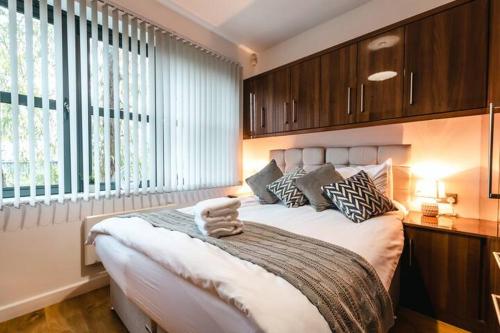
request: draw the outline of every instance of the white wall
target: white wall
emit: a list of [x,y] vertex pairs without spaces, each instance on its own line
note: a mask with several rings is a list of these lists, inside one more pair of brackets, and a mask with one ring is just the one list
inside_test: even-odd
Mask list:
[[227,57],[241,63],[243,67],[243,77],[250,76],[251,72],[249,61],[249,53],[235,44],[222,37],[161,4],[155,0],[143,0],[139,1],[129,0],[106,0],[106,2],[116,5],[119,8],[123,8],[130,12],[143,17],[156,24],[170,31],[174,31],[180,35],[198,43]]
[[333,46],[397,22],[446,3],[451,2],[451,0],[373,0],[344,14],[308,30],[277,45],[263,52],[258,55],[259,60],[257,66],[250,71],[251,75],[255,75]]

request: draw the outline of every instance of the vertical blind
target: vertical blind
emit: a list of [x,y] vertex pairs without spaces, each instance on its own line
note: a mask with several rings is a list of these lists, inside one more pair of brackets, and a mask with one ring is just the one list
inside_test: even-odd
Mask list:
[[0,37],[9,50],[0,50],[0,207],[9,198],[16,207],[24,201],[34,204],[39,200],[49,204],[53,198],[61,201],[146,193],[189,190],[238,184],[239,176],[240,100],[241,70],[239,65],[108,4],[89,0],[39,0],[8,0],[0,3]]

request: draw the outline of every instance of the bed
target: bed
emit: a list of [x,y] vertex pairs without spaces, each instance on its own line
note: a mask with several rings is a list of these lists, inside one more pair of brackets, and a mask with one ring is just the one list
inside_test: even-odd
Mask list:
[[[162,332],[257,332],[262,330],[262,325],[215,295],[213,290],[201,288],[160,265],[154,259],[128,246],[109,235],[98,235],[95,242],[97,255],[111,277],[111,296],[114,309],[131,332],[142,332],[146,330]],[[401,220],[405,211],[392,212],[359,224],[350,223],[339,211],[329,210],[317,213],[309,206],[291,209],[278,204],[272,205],[260,205],[254,196],[242,199],[240,219],[273,226],[292,232],[342,246],[362,256],[372,265],[387,291],[391,293],[393,304],[397,304],[399,282],[397,270],[399,260],[403,247],[403,230]],[[379,146],[289,149],[272,151],[270,155],[285,172],[299,165],[310,171],[326,162],[331,162],[337,166],[378,164],[389,158],[393,159],[394,199],[403,204],[407,203],[410,186],[409,158],[410,147],[405,145]],[[301,318],[294,325],[294,331],[312,330],[321,331],[324,327],[319,314],[314,312],[314,305],[290,308],[289,312],[296,311]],[[267,297],[277,290],[261,288],[252,301],[263,302],[263,310],[287,305],[278,297]],[[271,331],[281,331],[280,318],[277,314],[278,319],[269,319],[266,328],[272,327]],[[212,250],[204,248],[205,244],[197,250],[204,253]],[[180,210],[190,215],[191,207]],[[236,263],[231,269],[239,269]],[[243,270],[238,274],[249,274]],[[283,313],[285,317],[291,313]],[[266,314],[260,314],[262,319]]]

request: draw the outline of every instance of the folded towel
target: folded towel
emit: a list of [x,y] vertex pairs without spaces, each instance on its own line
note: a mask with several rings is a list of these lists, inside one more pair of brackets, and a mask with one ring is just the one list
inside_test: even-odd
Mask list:
[[198,215],[194,215],[200,219],[204,220],[207,224],[223,222],[228,222],[232,221],[237,220],[238,216],[238,212],[236,211],[228,215],[213,217],[203,217]]
[[209,217],[205,219],[195,214],[194,219],[198,228],[205,236],[207,232],[209,233],[213,230],[223,228],[228,228],[243,227],[243,223],[239,220],[230,216],[227,217],[229,218],[213,217],[214,218]]
[[201,201],[196,204],[194,208],[194,214],[203,217],[210,217],[223,216],[228,215],[236,211],[241,206],[241,202],[237,198],[233,198],[221,197],[222,198],[217,198]]
[[237,209],[241,206],[240,200],[233,198],[217,198],[199,202],[194,208],[195,221],[199,230],[206,236],[216,237],[220,237],[234,235],[242,232],[243,224],[237,219],[238,215]]
[[243,223],[239,222],[234,222],[221,224],[217,224],[217,226],[205,228],[199,228],[199,229],[203,235],[217,238],[234,235],[241,233],[243,230]]
[[204,229],[209,233],[213,232],[214,230],[221,229],[230,229],[241,228],[243,227],[243,223],[239,220],[234,220],[236,221],[225,222],[221,222],[210,224],[206,224]]
[[231,216],[235,214],[238,215],[238,211],[237,209],[229,208],[221,208],[223,209],[215,210],[211,210],[207,212],[207,216],[205,217],[214,217],[212,218],[218,217],[222,217]]
[[231,228],[221,228],[210,231],[205,234],[211,237],[218,238],[235,235],[240,233],[243,231],[243,227],[235,227]]

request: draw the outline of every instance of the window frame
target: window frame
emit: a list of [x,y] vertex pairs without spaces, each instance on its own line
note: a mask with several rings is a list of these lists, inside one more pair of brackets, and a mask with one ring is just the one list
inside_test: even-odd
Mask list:
[[[64,86],[63,90],[64,120],[63,126],[64,138],[64,178],[65,194],[71,193],[70,131],[69,116],[68,51],[67,26],[67,12],[62,9],[63,75]],[[78,193],[83,193],[83,142],[82,127],[77,125],[77,154]],[[89,131],[88,135],[89,155],[89,176],[93,175],[92,150],[92,136],[93,108],[91,102],[91,95],[88,94],[89,109],[88,116]],[[76,108],[78,125],[82,125],[82,115],[81,72],[77,70],[77,104]],[[80,17],[75,15],[75,43],[76,51],[76,68],[80,68],[81,63],[80,54]],[[91,56],[90,50],[92,36],[91,21],[87,19],[87,55],[89,60]],[[11,104],[12,98],[11,92],[0,91],[0,103]],[[40,19],[40,4],[38,0],[33,0],[33,19]],[[2,187],[3,198],[14,198],[14,187]],[[54,25],[54,9],[53,5],[48,5],[48,23]],[[20,186],[20,197],[30,196],[30,186]],[[45,196],[45,185],[36,184],[36,196]],[[24,15],[24,0],[17,0],[17,13]],[[42,109],[42,96],[34,96],[34,106],[38,109]],[[18,94],[19,106],[27,106],[27,95]],[[56,100],[49,99],[49,112],[56,112]],[[59,187],[57,183],[51,185],[51,195],[59,195]],[[102,42],[103,32],[102,24],[98,24],[98,41]],[[113,31],[110,26],[108,30],[109,38],[109,45],[113,45]],[[92,91],[90,79],[91,69],[89,65],[87,74],[88,80],[88,91]],[[0,6],[8,9],[8,0],[0,0]],[[99,117],[104,119],[104,106],[99,106]],[[115,119],[115,110],[110,105],[110,119]],[[119,115],[120,119],[126,119],[125,111],[120,108]],[[122,33],[119,31],[119,48],[122,48]],[[105,190],[105,183],[103,180],[99,186],[101,191]],[[146,42],[146,57],[149,57],[149,46]],[[128,120],[133,120],[133,112],[129,112]],[[111,181],[111,189],[115,191],[115,182]],[[131,38],[129,35],[129,48],[128,52],[131,52]],[[138,121],[142,123],[142,115],[138,114]],[[140,45],[141,41],[138,41],[138,54],[140,55]],[[146,122],[150,122],[149,115],[146,115]],[[90,186],[95,184],[91,176]]]
[[[64,145],[65,156],[70,153],[69,138],[69,113],[67,105],[69,99],[68,92],[68,85],[65,84],[63,97],[64,99],[64,124],[63,124],[65,136]],[[68,79],[67,42],[67,15],[66,11],[62,11],[63,41],[63,81],[67,83]],[[67,162],[65,160],[65,176],[64,181],[65,189],[65,193],[71,193],[71,174],[66,166]],[[0,103],[7,104],[11,104],[12,98],[11,92],[0,91]],[[14,198],[14,187],[8,186],[2,188],[2,197],[7,199]],[[33,19],[40,19],[40,5],[38,0],[33,0]],[[48,3],[47,19],[49,24],[54,24],[54,7]],[[16,10],[18,14],[24,15],[24,0],[16,0]],[[18,105],[23,106],[27,106],[27,95],[18,93]],[[20,196],[25,197],[30,196],[30,186],[20,186]],[[36,184],[36,196],[41,196],[45,195],[45,185]],[[34,107],[42,109],[42,96],[34,96]],[[56,101],[49,98],[49,112],[56,112]],[[59,188],[58,184],[51,184],[51,195],[55,195],[59,194]],[[0,0],[0,6],[8,9],[8,0]],[[4,176],[0,174],[0,178]]]

